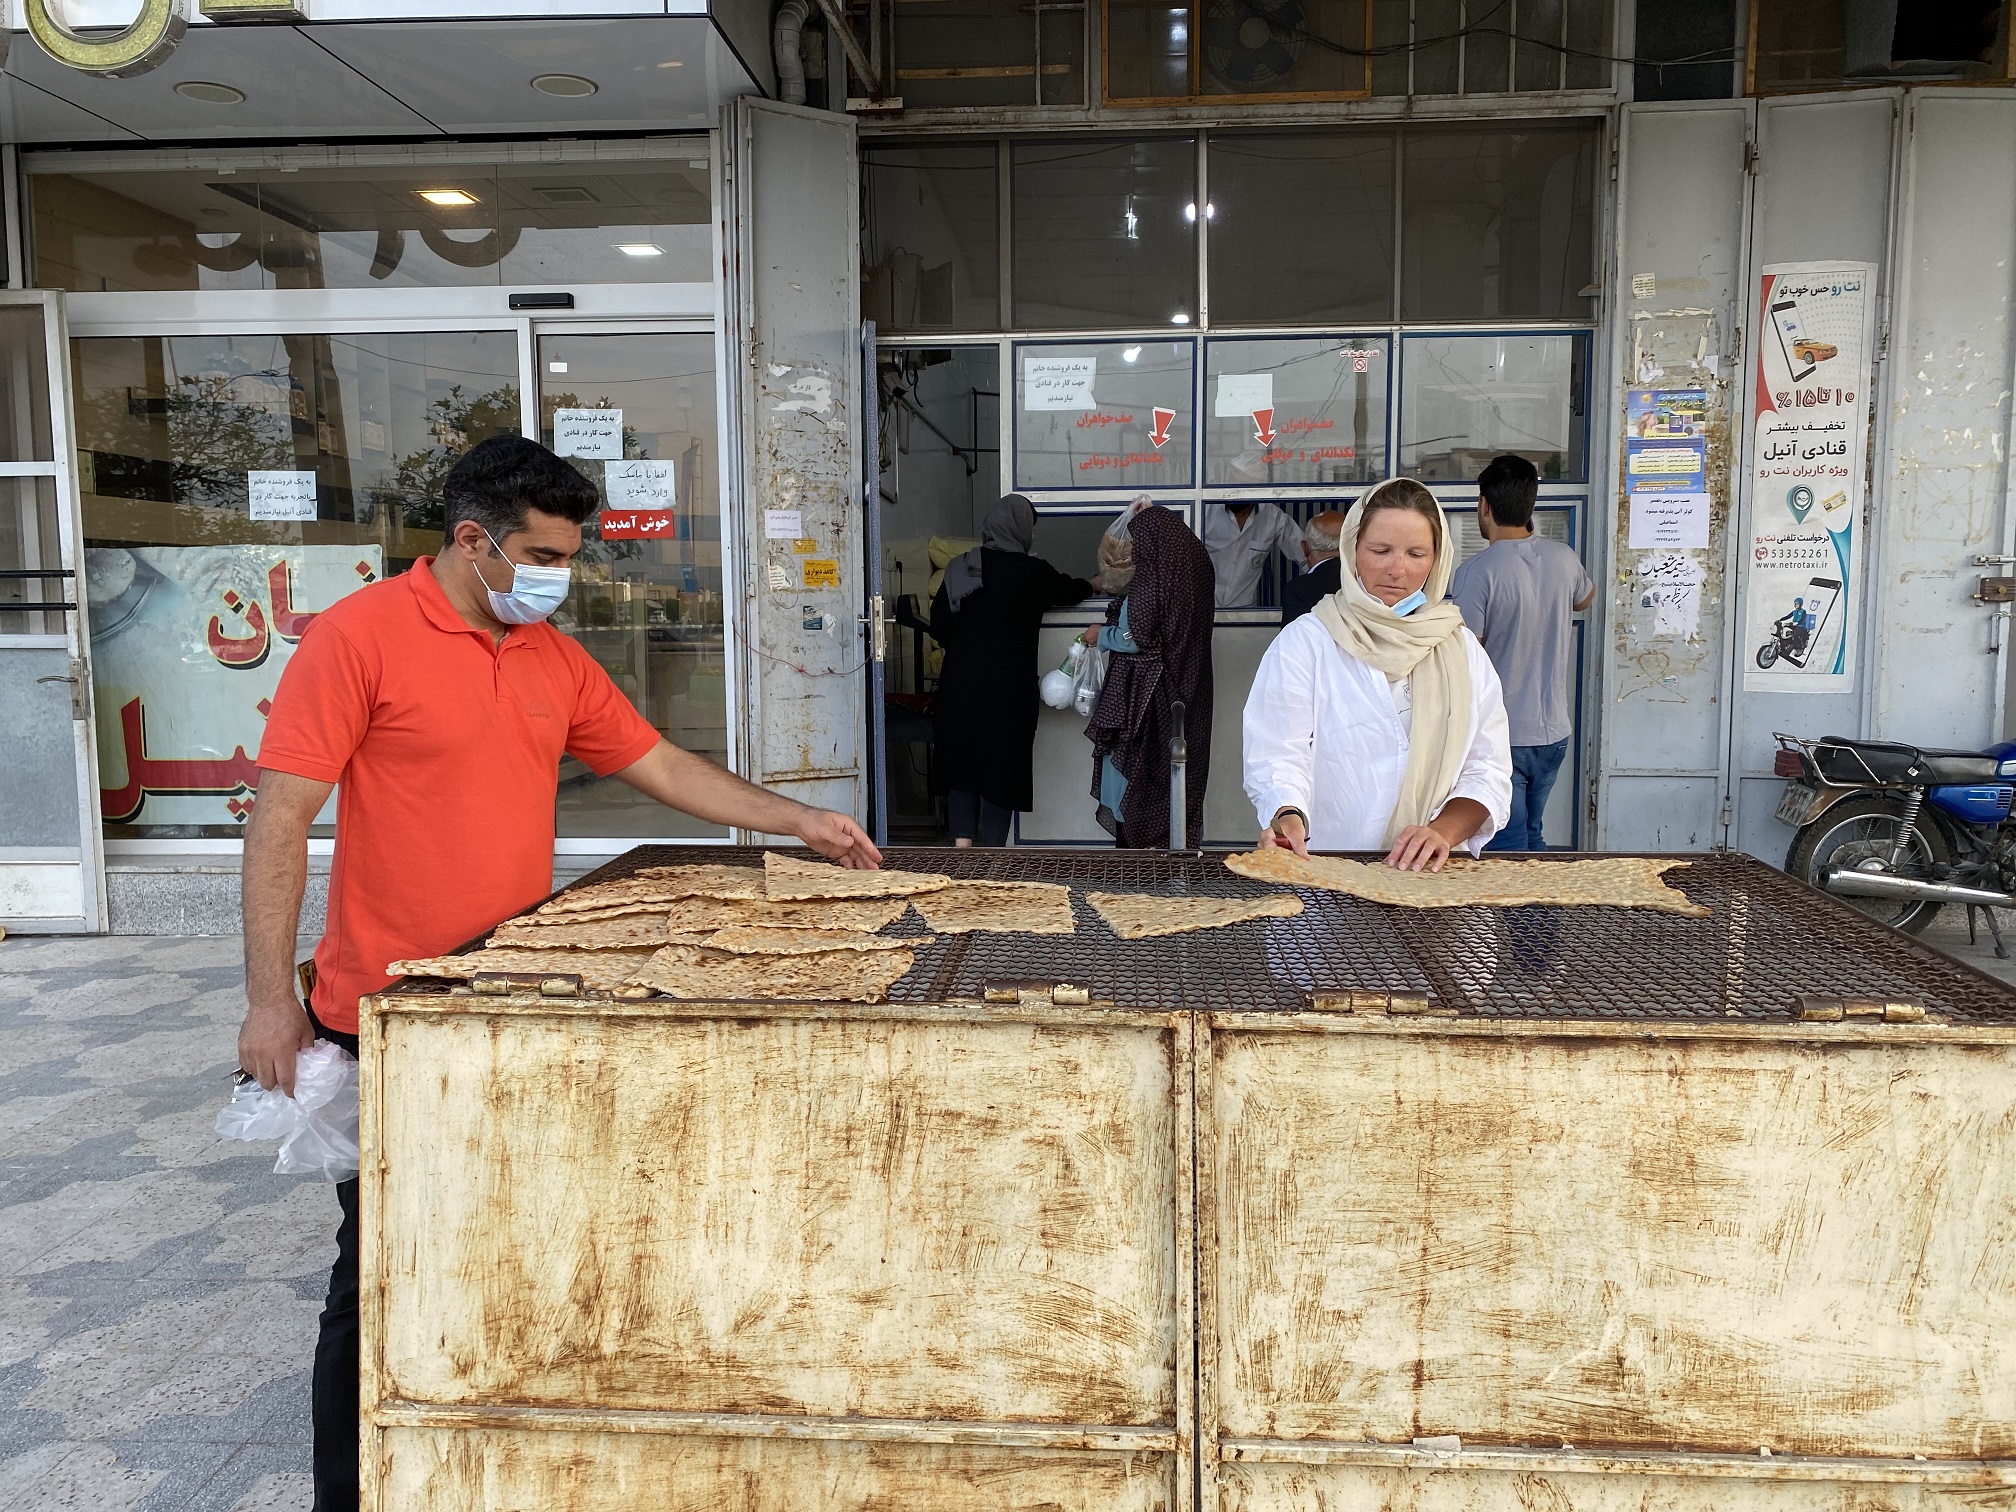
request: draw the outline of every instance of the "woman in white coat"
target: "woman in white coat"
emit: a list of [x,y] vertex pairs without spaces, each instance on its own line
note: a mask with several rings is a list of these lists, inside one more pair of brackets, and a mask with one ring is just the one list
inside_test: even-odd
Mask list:
[[1285,626],[1262,659],[1244,710],[1244,780],[1262,828],[1261,847],[1385,852],[1388,864],[1404,869],[1440,871],[1454,849],[1476,853],[1508,817],[1511,789],[1509,733],[1499,680],[1485,652],[1446,595],[1456,564],[1450,527],[1429,490],[1411,479],[1394,478],[1372,489],[1349,511],[1340,535],[1341,587],[1310,613]]

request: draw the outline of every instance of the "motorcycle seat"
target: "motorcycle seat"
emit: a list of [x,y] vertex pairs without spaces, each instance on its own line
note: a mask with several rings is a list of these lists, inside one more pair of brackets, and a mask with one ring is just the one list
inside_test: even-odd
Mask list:
[[1824,780],[1839,784],[1882,783],[1909,786],[1934,786],[1997,781],[1997,758],[1978,752],[1928,749],[1903,744],[1827,736],[1816,745],[1813,755],[1815,765]]

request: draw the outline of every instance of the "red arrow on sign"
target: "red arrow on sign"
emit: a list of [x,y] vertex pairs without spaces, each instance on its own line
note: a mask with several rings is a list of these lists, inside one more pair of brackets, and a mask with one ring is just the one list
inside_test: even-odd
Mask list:
[[1153,426],[1150,439],[1157,450],[1161,449],[1169,439],[1169,429],[1177,415],[1174,410],[1157,407],[1153,409]]
[[1274,412],[1272,408],[1263,408],[1252,411],[1255,428],[1255,440],[1264,447],[1270,446],[1275,437],[1271,424],[1272,416]]

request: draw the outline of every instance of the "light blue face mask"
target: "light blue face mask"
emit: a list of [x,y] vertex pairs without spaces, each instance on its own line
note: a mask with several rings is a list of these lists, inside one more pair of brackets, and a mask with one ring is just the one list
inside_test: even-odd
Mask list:
[[[490,588],[479,566],[477,573],[486,588],[492,612],[500,622],[512,625],[527,625],[546,621],[565,601],[571,580],[571,569],[564,567],[542,567],[512,562],[506,557],[513,572],[512,586],[506,593]],[[485,535],[502,556],[502,548],[486,529]]]
[[1427,603],[1425,592],[1418,590],[1390,607],[1393,614],[1398,617],[1406,617]]

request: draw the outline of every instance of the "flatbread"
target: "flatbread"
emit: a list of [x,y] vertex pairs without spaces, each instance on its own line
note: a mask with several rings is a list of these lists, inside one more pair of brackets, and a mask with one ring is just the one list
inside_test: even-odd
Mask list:
[[652,958],[649,950],[596,950],[485,948],[458,955],[392,962],[386,969],[389,975],[466,980],[479,973],[496,972],[548,974],[579,974],[586,989],[612,992],[628,984],[638,969]]
[[695,898],[680,900],[668,905],[667,926],[671,933],[704,933],[735,926],[829,929],[874,933],[897,921],[911,905],[905,897],[888,898],[788,900]]
[[646,868],[630,876],[568,889],[536,910],[540,916],[633,904],[666,904],[686,897],[757,898],[764,896],[764,875],[756,869],[704,863]]
[[626,915],[615,918],[578,921],[571,915],[546,916],[538,922],[510,921],[500,926],[487,942],[491,947],[564,948],[597,950],[661,946],[671,942],[665,914],[659,911]]
[[1292,894],[1279,893],[1257,898],[1231,898],[1204,896],[1176,898],[1152,895],[1087,893],[1085,898],[1120,939],[1132,940],[1223,927],[1263,917],[1292,917],[1303,912],[1302,901]]
[[930,937],[904,937],[899,940],[874,934],[841,930],[768,928],[747,926],[734,926],[719,930],[701,941],[707,949],[742,955],[803,955],[839,951],[875,952],[897,948],[914,949],[933,942]]
[[891,986],[910,969],[914,958],[908,949],[869,951],[838,950],[802,955],[745,956],[682,946],[666,946],[630,974],[633,985],[682,999],[789,999],[828,1002],[881,1002]]
[[952,886],[952,879],[941,875],[889,870],[849,870],[821,861],[812,861],[774,851],[765,851],[765,875],[768,897],[775,899],[827,899],[905,896],[931,892]]
[[537,910],[505,922],[509,925],[533,927],[567,925],[586,922],[595,922],[653,913],[663,915],[669,905],[662,901],[643,901],[549,913]]
[[1609,907],[1636,908],[1699,918],[1712,912],[1662,881],[1665,872],[1691,864],[1684,860],[1609,856],[1571,861],[1452,859],[1442,873],[1408,872],[1383,865],[1325,856],[1304,860],[1282,847],[1227,856],[1226,865],[1238,874],[1259,880],[1340,891],[1375,902],[1404,907],[1520,906]]
[[918,896],[915,905],[929,927],[940,934],[991,932],[1066,935],[1076,931],[1068,887],[1048,882],[955,881],[950,887]]

